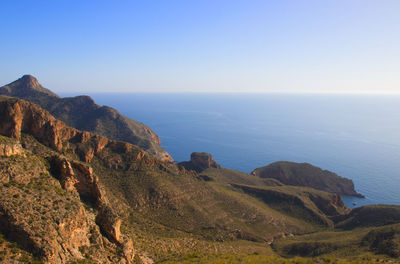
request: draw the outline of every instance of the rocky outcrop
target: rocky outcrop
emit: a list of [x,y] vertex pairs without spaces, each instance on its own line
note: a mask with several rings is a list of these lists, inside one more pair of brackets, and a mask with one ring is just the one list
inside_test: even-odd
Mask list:
[[20,144],[18,143],[4,143],[0,142],[0,156],[5,156],[7,157],[15,155],[24,155],[24,150]]
[[65,157],[59,156],[53,156],[50,160],[53,174],[58,177],[63,188],[69,191],[78,193],[82,199],[92,203],[95,205],[100,205],[106,203],[104,191],[100,189],[97,176],[94,175],[93,170],[90,166],[81,163],[76,161],[66,159]]
[[3,135],[20,140],[21,136],[21,133],[28,133],[35,137],[38,140],[48,146],[58,151],[62,151],[63,147],[63,143],[65,139],[70,139],[76,136],[79,131],[68,127],[62,122],[57,120],[48,113],[36,105],[23,100],[2,100],[0,103],[0,114],[2,117],[1,122],[0,133]]
[[307,163],[302,163],[288,162],[276,162],[264,167],[255,169],[252,173],[254,175],[263,178],[272,178],[277,180],[286,185],[302,186],[315,188],[316,189],[339,194],[360,197],[364,197],[355,191],[354,184],[351,179],[344,178],[330,171],[324,170]]
[[209,168],[221,168],[221,166],[213,160],[212,155],[208,153],[202,152],[194,152],[191,155],[191,159],[189,160],[191,161],[178,163],[178,165],[183,167],[187,170],[193,170],[197,172],[201,172]]
[[103,205],[100,205],[100,209],[96,217],[96,223],[101,227],[102,231],[106,234],[108,238],[115,242],[120,243],[123,241],[121,237],[120,227],[121,225],[121,220],[109,206],[105,204],[101,204]]
[[125,141],[138,146],[142,148],[150,154],[164,161],[173,162],[172,157],[160,145],[160,139],[150,128],[141,123],[123,116],[116,110],[110,107],[97,105],[90,96],[80,96],[69,98],[61,98],[47,89],[41,86],[37,79],[30,75],[24,75],[23,77],[11,83],[0,88],[0,95],[4,95],[16,97],[27,100],[39,105],[50,112],[53,116],[69,125],[78,129],[92,132],[106,137],[112,139]]
[[120,232],[120,228],[122,220],[120,218],[109,205],[105,192],[100,186],[98,182],[98,177],[93,173],[93,169],[89,166],[85,164],[71,160],[69,160],[64,157],[59,156],[55,156],[50,159],[51,161],[52,170],[53,174],[57,176],[63,188],[71,192],[79,195],[81,199],[91,204],[97,209],[96,222],[102,232],[106,235],[109,240],[114,242],[123,247],[126,254],[130,255],[134,254],[128,250],[130,244],[129,239],[124,237]]

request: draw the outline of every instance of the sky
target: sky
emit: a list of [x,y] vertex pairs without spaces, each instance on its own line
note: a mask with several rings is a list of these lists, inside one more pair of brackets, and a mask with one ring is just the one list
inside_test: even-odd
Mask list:
[[270,92],[295,93],[400,93],[400,0],[236,0],[144,0],[140,1],[82,0],[0,0],[1,21],[0,26],[0,85],[4,85],[26,74],[33,74],[44,87],[60,93],[127,92],[245,92],[266,93]]

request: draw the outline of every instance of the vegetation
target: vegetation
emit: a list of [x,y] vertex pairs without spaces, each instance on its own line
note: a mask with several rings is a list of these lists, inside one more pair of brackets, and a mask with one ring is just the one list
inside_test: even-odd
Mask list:
[[343,220],[339,222],[336,226],[337,228],[346,229],[348,230],[360,227],[377,226],[389,225],[400,222],[400,206],[392,205],[369,205],[356,208]]
[[[99,141],[100,137],[87,133],[84,141],[82,132],[63,127],[59,130],[49,125],[45,127],[49,137],[43,136],[43,131],[29,131],[30,125],[25,129],[20,141],[0,136],[0,144],[17,144],[23,148],[18,154],[0,156],[0,230],[3,235],[0,240],[4,252],[0,256],[34,262],[33,256],[44,258],[44,253],[37,241],[44,241],[42,245],[57,247],[60,241],[66,246],[65,242],[72,237],[70,231],[76,227],[83,236],[72,244],[88,239],[90,240],[74,251],[82,257],[75,257],[72,263],[98,263],[103,260],[95,260],[102,245],[107,244],[105,256],[115,262],[122,257],[127,246],[109,234],[115,231],[125,238],[132,238],[137,261],[148,257],[160,263],[373,263],[382,262],[395,263],[400,254],[399,207],[382,205],[362,207],[349,212],[339,195],[306,187],[284,185],[276,179],[268,179],[232,170],[220,168],[216,164],[198,173],[162,161],[144,153],[142,149],[127,143],[109,140]],[[105,213],[112,216],[107,229],[100,223]],[[49,143],[55,136],[63,142],[60,150]],[[41,116],[46,123],[46,112],[35,112],[33,116]],[[121,229],[116,228],[116,220],[122,220]],[[214,164],[209,155],[201,155],[207,157],[207,164]]]

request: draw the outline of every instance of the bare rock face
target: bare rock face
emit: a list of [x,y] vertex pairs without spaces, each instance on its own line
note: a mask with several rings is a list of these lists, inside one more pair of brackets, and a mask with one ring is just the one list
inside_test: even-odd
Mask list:
[[202,152],[193,152],[191,155],[191,160],[188,162],[182,162],[177,165],[179,165],[183,167],[187,170],[193,170],[197,172],[200,172],[206,169],[211,168],[221,168],[221,166],[213,160],[212,155],[208,153]]
[[0,141],[0,156],[11,157],[9,156],[18,155],[26,155],[24,154],[24,150],[22,147],[19,143],[1,143]]
[[121,232],[120,233],[121,220],[113,211],[109,206],[105,205],[103,205],[100,209],[96,217],[96,222],[102,229],[104,233],[106,233],[109,238],[113,241],[118,243],[122,243]]
[[109,205],[105,192],[100,186],[98,182],[98,177],[93,173],[93,169],[88,165],[59,156],[54,156],[51,160],[54,174],[58,175],[63,188],[71,192],[76,193],[81,197],[81,199],[89,202],[97,207],[98,209],[97,215],[95,221],[102,231],[106,234],[108,239],[120,245],[123,245],[126,239],[122,238],[120,228],[122,220],[120,218]]
[[89,166],[76,161],[66,159],[65,157],[59,156],[53,156],[51,159],[52,169],[55,175],[58,175],[60,181],[64,189],[78,193],[85,201],[85,199],[95,204],[99,205],[106,202],[103,193],[104,191],[101,190],[98,183],[98,178],[93,173],[93,169]]
[[41,142],[46,142],[48,146],[57,150],[57,151],[61,151],[63,147],[63,138],[70,138],[75,136],[78,131],[74,129],[69,129],[64,123],[57,120],[46,111],[35,105],[22,100],[7,100],[0,102],[0,111],[3,120],[2,125],[0,128],[0,133],[8,137],[15,138],[19,140],[22,132],[30,133]]

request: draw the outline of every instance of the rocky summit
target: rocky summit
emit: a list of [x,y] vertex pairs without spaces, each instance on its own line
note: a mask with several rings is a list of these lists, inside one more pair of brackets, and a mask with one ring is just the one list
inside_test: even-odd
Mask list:
[[[365,206],[351,210],[343,202],[341,194],[357,195],[351,181],[308,164],[281,162],[257,169],[251,174],[220,167],[210,154],[193,152],[188,162],[171,163],[162,149],[134,143],[114,137],[110,138],[104,133],[82,130],[69,124],[80,124],[79,118],[74,119],[78,105],[99,114],[93,116],[113,127],[122,117],[115,109],[99,107],[88,97],[60,98],[45,89],[31,76],[25,77],[0,89],[9,96],[0,96],[0,263],[8,263],[249,263],[382,263],[396,263],[400,254],[400,206],[384,205]],[[28,87],[25,94],[17,96],[20,86]],[[32,92],[31,101],[18,98],[28,96]],[[71,109],[63,115],[61,109]],[[151,142],[159,144],[154,137]]]

